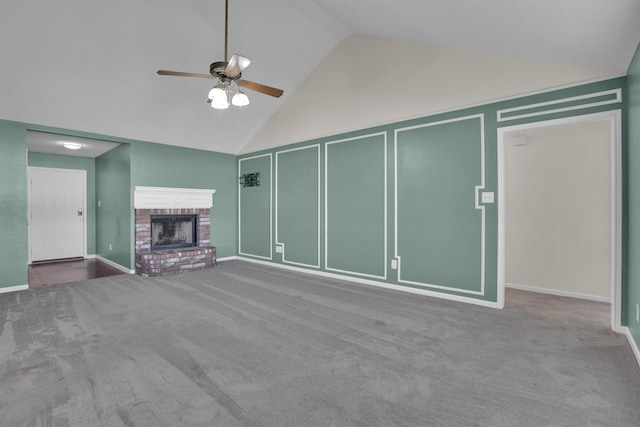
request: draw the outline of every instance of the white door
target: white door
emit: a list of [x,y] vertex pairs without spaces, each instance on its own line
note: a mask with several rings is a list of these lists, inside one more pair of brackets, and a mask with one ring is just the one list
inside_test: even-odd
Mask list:
[[29,167],[29,195],[30,217],[29,225],[30,245],[30,261],[36,261],[80,257],[85,256],[85,227],[86,171],[82,170],[53,169],[49,168]]

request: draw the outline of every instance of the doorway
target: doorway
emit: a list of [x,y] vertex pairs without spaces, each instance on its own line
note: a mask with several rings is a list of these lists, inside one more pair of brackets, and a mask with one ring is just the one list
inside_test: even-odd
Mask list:
[[502,128],[498,130],[498,177],[500,198],[498,202],[499,220],[499,245],[498,278],[499,296],[504,304],[505,286],[553,294],[611,302],[611,328],[619,332],[621,325],[621,282],[620,278],[621,228],[621,169],[620,165],[621,133],[620,111],[607,112]]
[[28,223],[29,235],[29,264],[39,261],[86,257],[86,223],[85,219],[86,205],[86,170],[57,169],[53,168],[28,167],[29,187],[29,219]]

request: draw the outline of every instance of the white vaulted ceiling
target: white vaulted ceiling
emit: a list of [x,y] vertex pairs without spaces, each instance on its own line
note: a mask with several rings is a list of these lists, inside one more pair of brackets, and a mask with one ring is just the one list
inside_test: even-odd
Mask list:
[[[575,75],[601,77],[624,75],[640,38],[640,0],[229,0],[229,49],[254,60],[243,74],[246,79],[285,89],[280,100],[250,91],[251,106],[214,112],[205,101],[212,82],[204,79],[158,76],[157,69],[207,73],[210,63],[224,58],[224,0],[67,0],[49,1],[25,0],[0,0],[0,118],[77,131],[238,154],[255,138],[283,127],[268,124],[273,117],[279,123],[287,119],[286,111],[295,109],[298,116],[305,99],[304,94],[322,90],[322,76],[327,75],[326,92],[345,88],[335,80],[359,78],[356,73],[368,72],[367,81],[376,79],[376,70],[357,64],[358,51],[329,55],[338,46],[360,46],[356,43],[342,44],[354,36],[396,43],[410,43],[410,52],[423,52],[414,46],[422,45],[446,59],[448,49],[495,58],[508,58],[551,63],[597,71]],[[426,63],[415,58],[391,55],[380,60],[399,72],[377,76],[381,84],[402,82],[405,75],[419,73],[422,81],[436,81],[440,76],[427,69],[411,69]],[[495,95],[479,92],[477,102]],[[317,75],[320,69],[334,71]],[[471,66],[465,73],[475,73]]]

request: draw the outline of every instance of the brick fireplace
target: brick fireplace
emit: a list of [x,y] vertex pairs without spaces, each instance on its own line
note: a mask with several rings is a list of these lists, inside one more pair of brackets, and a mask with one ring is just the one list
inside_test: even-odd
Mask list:
[[[210,210],[213,205],[212,200],[215,190],[209,189],[190,189],[155,187],[143,187],[135,186],[134,191],[135,229],[135,257],[136,273],[143,276],[157,276],[204,269],[213,267],[216,262],[216,248],[211,245],[210,232]],[[179,218],[192,215],[195,219],[195,234],[192,247],[172,247],[166,250],[160,245],[152,244],[153,237],[157,237],[158,231],[152,227],[152,218],[160,217],[164,219]]]

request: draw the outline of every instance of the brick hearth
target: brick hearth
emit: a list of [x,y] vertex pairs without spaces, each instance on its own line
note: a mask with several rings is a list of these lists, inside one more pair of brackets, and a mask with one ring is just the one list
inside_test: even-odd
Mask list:
[[[216,264],[216,248],[211,246],[210,235],[210,209],[194,209],[136,209],[135,232],[135,248],[136,252],[135,261],[137,274],[144,276],[156,276],[210,268]],[[197,215],[198,247],[161,250],[151,250],[151,215],[182,215]]]

